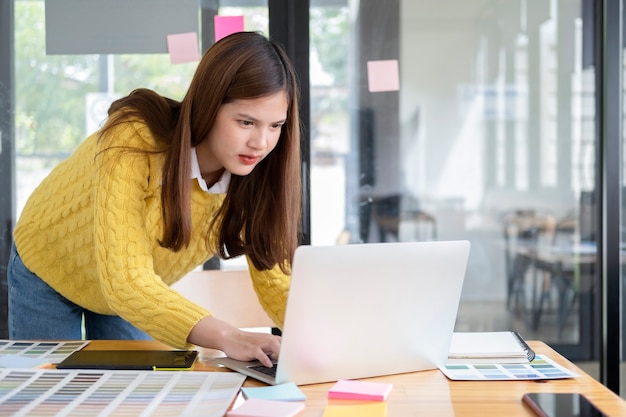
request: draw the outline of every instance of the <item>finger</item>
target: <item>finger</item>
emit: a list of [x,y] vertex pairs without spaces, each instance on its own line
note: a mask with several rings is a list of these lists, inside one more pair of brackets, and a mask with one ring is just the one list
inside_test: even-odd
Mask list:
[[280,352],[281,342],[282,341],[280,336],[275,336],[272,340],[269,347],[270,348],[270,352],[275,355],[278,356],[279,352]]
[[256,355],[256,359],[257,359],[265,366],[270,368],[273,367],[273,363],[270,357],[264,352],[260,349],[257,351],[260,352]]

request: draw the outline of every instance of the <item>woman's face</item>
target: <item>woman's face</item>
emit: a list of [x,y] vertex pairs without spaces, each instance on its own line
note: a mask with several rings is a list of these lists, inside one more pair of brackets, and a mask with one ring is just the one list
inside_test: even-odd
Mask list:
[[210,174],[223,168],[235,175],[245,176],[251,173],[255,166],[273,150],[277,144],[287,116],[288,102],[286,91],[281,91],[272,95],[254,99],[238,100],[222,105],[219,110],[214,124],[207,138],[200,143],[196,148],[200,169],[203,174]]

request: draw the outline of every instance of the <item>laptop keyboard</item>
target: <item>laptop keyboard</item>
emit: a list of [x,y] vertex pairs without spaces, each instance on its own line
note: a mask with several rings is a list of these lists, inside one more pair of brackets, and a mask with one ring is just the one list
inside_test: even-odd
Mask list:
[[273,367],[269,368],[263,365],[251,366],[247,368],[249,368],[264,374],[275,377],[276,375],[277,365],[275,364],[274,363]]

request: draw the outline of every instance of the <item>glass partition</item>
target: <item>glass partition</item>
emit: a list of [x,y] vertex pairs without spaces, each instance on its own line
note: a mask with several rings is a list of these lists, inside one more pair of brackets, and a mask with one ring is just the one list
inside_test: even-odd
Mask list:
[[[15,1],[15,52],[16,114],[15,119],[16,219],[31,192],[56,164],[68,156],[86,136],[99,128],[112,101],[140,87],[153,89],[162,95],[175,99],[182,100],[198,62],[172,64],[168,54],[64,55],[46,55],[45,5],[43,0]],[[247,1],[230,0],[215,3],[216,8],[198,10],[201,17],[201,39],[213,41],[213,16],[244,16],[244,29],[268,34],[269,30],[267,2],[263,0]],[[246,267],[244,259],[226,262],[223,266],[237,268]],[[205,50],[211,44],[205,41],[201,48]],[[208,266],[212,269],[220,266],[219,262]]]
[[518,330],[525,338],[544,340],[571,358],[585,360],[593,357],[591,324],[597,315],[596,241],[595,76],[586,42],[591,26],[580,2],[451,0],[442,2],[408,1],[311,1],[311,239],[313,244],[337,244],[370,242],[468,239],[472,247],[457,324],[458,331]]
[[[16,99],[15,126],[16,137],[15,142],[16,190],[16,211],[18,216],[30,193],[56,164],[69,155],[86,136],[96,130],[105,118],[108,107],[113,100],[139,87],[150,88],[165,96],[175,99],[182,99],[198,62],[171,64],[169,54],[71,55],[46,55],[45,5],[43,0],[15,1],[15,95]],[[268,15],[266,2],[258,0],[253,2],[232,0],[220,2],[225,6],[211,11],[223,15],[244,15],[244,29],[268,33]],[[200,28],[206,31],[213,30],[211,15],[208,26]]]

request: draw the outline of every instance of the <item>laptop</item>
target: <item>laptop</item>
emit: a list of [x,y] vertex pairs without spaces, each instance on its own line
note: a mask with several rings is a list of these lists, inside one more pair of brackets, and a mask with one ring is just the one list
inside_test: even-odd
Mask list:
[[279,357],[273,368],[267,368],[257,361],[244,362],[225,357],[215,359],[219,364],[271,385],[291,382],[301,385],[436,369],[445,364],[455,324],[470,247],[469,241],[433,241],[419,242],[369,243],[331,246],[299,246],[295,252]]

